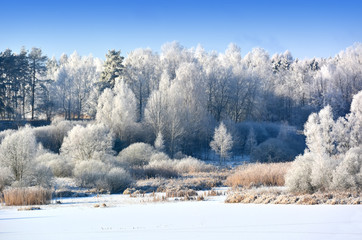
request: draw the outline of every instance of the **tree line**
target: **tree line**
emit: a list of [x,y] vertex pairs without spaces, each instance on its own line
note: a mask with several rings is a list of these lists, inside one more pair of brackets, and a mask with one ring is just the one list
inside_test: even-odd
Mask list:
[[[335,117],[344,116],[349,110],[353,95],[362,89],[362,44],[355,44],[333,57],[327,58],[295,59],[289,51],[271,56],[264,49],[256,48],[242,57],[240,47],[230,43],[224,53],[207,52],[200,46],[188,49],[176,42],[163,44],[160,54],[149,49],[136,49],[123,58],[120,51],[110,50],[106,55],[105,61],[91,56],[81,56],[76,52],[70,55],[63,54],[59,59],[45,57],[40,48],[34,48],[29,52],[24,49],[19,53],[15,53],[8,49],[0,53],[0,118],[13,120],[20,119],[51,119],[55,116],[60,116],[66,119],[92,119],[109,127],[116,135],[122,146],[139,141],[152,143],[156,138],[165,142],[166,151],[172,155],[180,150],[193,152],[197,149],[208,148],[216,125],[222,122],[233,135],[235,150],[250,153],[252,146],[262,143],[269,137],[285,139],[285,126],[292,125],[300,130],[310,113],[318,111],[329,104],[332,108]],[[283,123],[274,128],[264,122]]]

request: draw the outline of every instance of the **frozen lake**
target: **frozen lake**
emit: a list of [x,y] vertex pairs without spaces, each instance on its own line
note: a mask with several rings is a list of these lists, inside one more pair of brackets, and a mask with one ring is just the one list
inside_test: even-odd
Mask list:
[[[119,195],[104,195],[99,197],[94,197],[62,200],[63,204],[42,206],[42,210],[26,211],[17,211],[18,207],[1,207],[0,214],[0,240],[30,239],[121,239],[216,239],[317,239],[362,239],[362,206],[346,206],[316,205],[312,206],[290,205],[223,204],[224,196],[214,197],[202,202],[140,202],[142,199]],[[107,203],[107,208],[94,208],[95,203]]]

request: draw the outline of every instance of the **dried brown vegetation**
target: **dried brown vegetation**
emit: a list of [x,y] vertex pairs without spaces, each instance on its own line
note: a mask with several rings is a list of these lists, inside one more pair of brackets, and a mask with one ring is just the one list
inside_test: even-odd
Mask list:
[[9,206],[34,205],[40,205],[49,204],[51,200],[52,194],[51,190],[40,187],[30,187],[28,188],[10,188],[3,191],[4,199],[5,204]]
[[301,194],[292,194],[282,191],[264,190],[266,191],[257,191],[254,189],[249,190],[239,191],[234,192],[230,193],[225,201],[227,203],[243,203],[266,204],[296,204],[305,205],[328,204],[334,205],[339,204],[347,204],[354,205],[362,203],[362,199],[361,195],[357,192],[337,192],[325,193]]
[[236,170],[234,174],[233,174],[227,178],[226,183],[228,186],[237,187],[244,187],[248,188],[256,186],[284,186],[285,182],[284,178],[286,173],[290,167],[291,163],[271,163],[265,164],[257,163],[255,164],[249,164],[241,166]]

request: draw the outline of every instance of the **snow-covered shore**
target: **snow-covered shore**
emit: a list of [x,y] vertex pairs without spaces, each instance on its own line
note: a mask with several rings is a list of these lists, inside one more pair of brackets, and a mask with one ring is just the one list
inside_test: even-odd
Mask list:
[[[206,201],[181,201],[153,202],[151,196],[143,198],[131,198],[127,195],[101,195],[93,197],[61,199],[62,204],[53,204],[45,206],[41,206],[41,210],[27,211],[18,211],[18,207],[0,207],[0,240],[32,239],[131,239],[253,239],[362,239],[362,207],[358,205],[340,205],[336,206],[326,205],[266,205],[244,204],[224,204],[225,196],[208,197]],[[102,207],[103,202],[107,207]],[[99,208],[94,207],[98,204]]]

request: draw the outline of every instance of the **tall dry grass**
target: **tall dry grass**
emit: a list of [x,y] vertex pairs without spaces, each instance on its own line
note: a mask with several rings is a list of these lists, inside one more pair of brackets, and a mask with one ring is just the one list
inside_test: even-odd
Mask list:
[[227,178],[226,183],[228,186],[237,187],[245,187],[249,188],[250,187],[263,185],[264,186],[284,186],[285,182],[285,175],[292,163],[256,163],[254,164],[250,164],[244,165],[238,168],[235,173]]
[[26,187],[22,188],[10,188],[3,191],[3,195],[5,204],[9,206],[32,205],[40,205],[49,204],[51,200],[52,193],[51,190],[40,187],[32,187],[24,188]]

